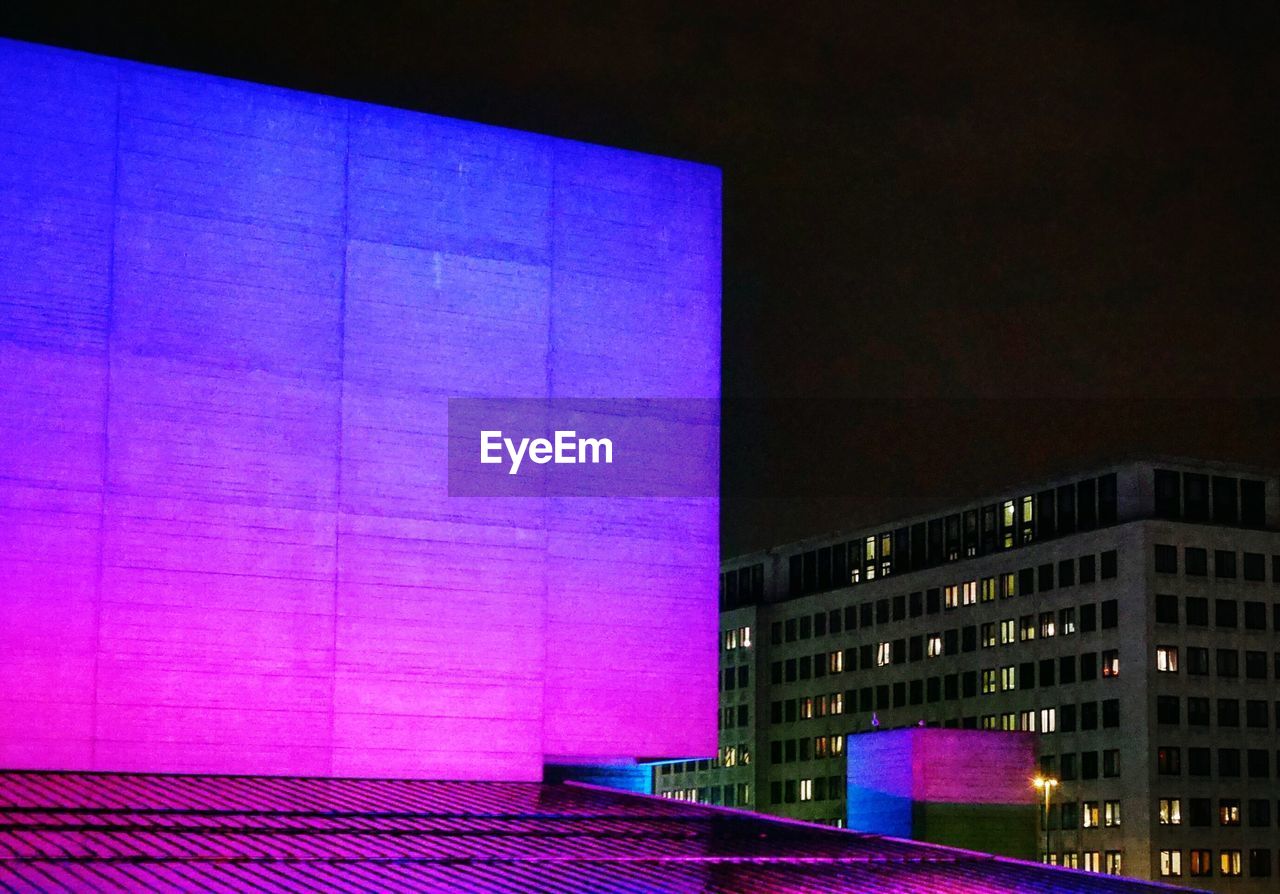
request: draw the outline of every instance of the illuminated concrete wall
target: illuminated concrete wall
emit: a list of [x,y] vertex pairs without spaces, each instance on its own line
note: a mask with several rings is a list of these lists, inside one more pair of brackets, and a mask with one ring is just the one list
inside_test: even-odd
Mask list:
[[449,498],[444,461],[447,397],[717,397],[719,392],[719,173],[702,166],[439,118],[0,40],[0,753],[2,767],[537,779],[545,756],[569,763],[715,753],[717,500]]

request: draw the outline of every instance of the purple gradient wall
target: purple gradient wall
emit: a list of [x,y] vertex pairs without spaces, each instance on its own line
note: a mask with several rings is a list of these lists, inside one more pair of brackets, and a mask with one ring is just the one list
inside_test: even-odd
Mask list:
[[570,763],[715,752],[717,500],[450,498],[445,494],[447,397],[716,397],[719,393],[719,172],[702,166],[417,114],[0,40],[0,689],[0,767],[538,779],[544,758]]

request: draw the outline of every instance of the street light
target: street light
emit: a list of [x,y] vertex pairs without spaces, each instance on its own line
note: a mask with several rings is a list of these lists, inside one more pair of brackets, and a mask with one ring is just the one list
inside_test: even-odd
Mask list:
[[1051,777],[1036,776],[1033,780],[1034,787],[1043,792],[1044,816],[1044,835],[1045,839],[1044,852],[1044,859],[1046,863],[1049,859],[1049,813],[1051,794],[1054,788],[1059,784],[1058,780]]

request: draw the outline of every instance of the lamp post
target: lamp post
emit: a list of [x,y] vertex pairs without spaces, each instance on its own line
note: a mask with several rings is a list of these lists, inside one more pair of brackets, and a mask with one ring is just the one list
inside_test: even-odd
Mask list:
[[1054,788],[1059,784],[1059,780],[1049,777],[1036,776],[1032,782],[1036,789],[1043,792],[1043,804],[1044,810],[1043,814],[1044,832],[1044,861],[1048,863],[1050,850],[1049,845],[1049,815],[1051,795]]

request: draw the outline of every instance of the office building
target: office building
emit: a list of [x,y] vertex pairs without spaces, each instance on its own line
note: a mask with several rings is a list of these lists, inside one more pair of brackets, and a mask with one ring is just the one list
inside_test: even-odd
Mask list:
[[[1276,746],[1280,707],[1280,502],[1275,474],[1209,462],[1141,460],[1021,487],[930,515],[792,544],[723,562],[721,601],[720,748],[716,759],[656,766],[655,790],[667,796],[743,807],[835,825],[846,822],[844,737],[852,733],[917,725],[970,729],[1034,731],[1038,735],[1041,771],[1061,782],[1050,798],[1048,860],[1069,866],[1224,891],[1273,891],[1280,857],[1280,752]],[[979,781],[985,771],[981,753],[973,753],[970,773]]]

